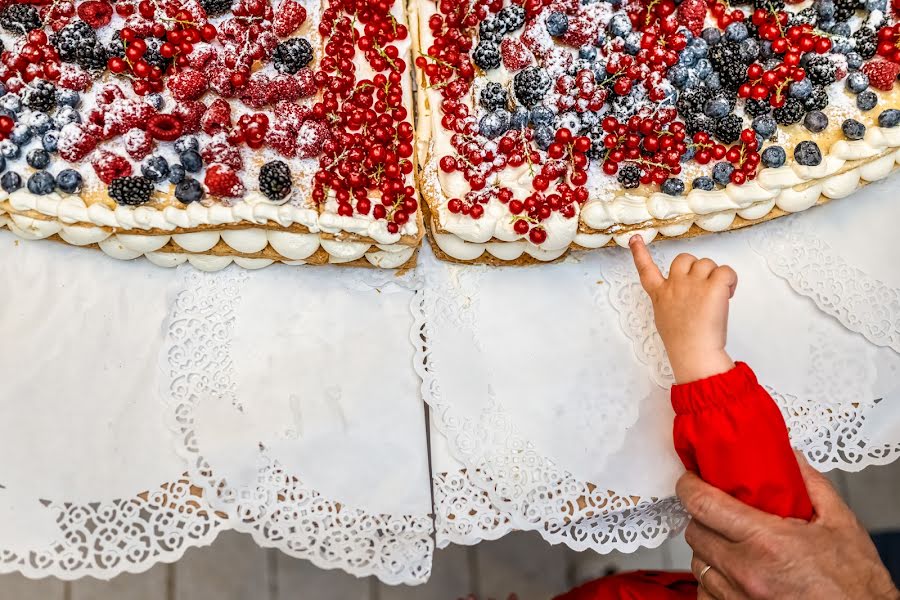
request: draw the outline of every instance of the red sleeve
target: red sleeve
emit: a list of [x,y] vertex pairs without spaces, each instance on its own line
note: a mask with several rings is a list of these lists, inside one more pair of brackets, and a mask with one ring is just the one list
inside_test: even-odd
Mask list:
[[713,377],[672,387],[671,400],[675,412],[674,433],[675,449],[687,469],[696,472],[703,480],[754,507],[784,517],[812,519],[813,509],[788,437],[788,433],[780,410],[746,364],[738,362],[732,370]]

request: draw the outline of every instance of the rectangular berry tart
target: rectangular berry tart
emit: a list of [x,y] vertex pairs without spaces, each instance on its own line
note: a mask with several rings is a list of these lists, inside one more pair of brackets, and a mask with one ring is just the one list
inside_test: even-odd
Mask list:
[[900,158],[900,97],[896,82],[900,67],[900,26],[886,0],[814,0],[786,6],[783,0],[755,0],[751,3],[697,0],[415,0],[411,9],[417,48],[419,185],[436,254],[451,261],[520,264],[557,260],[571,249],[623,245],[637,232],[645,238],[685,237],[743,227],[848,195],[862,185],[888,176]]
[[395,268],[412,266],[425,229],[415,181],[412,79],[409,71],[411,39],[403,0],[34,0],[27,2],[0,1],[0,223],[25,239],[48,239],[97,248],[114,257],[127,260],[143,255],[157,265],[174,266],[187,261],[202,269],[217,270],[233,262],[252,269],[276,262],[292,264],[338,264]]

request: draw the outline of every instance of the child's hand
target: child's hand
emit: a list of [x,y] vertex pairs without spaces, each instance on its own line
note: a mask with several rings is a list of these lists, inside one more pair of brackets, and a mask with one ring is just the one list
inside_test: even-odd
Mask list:
[[710,259],[698,259],[688,254],[681,254],[673,260],[668,278],[664,277],[650,255],[641,237],[635,234],[629,242],[641,283],[653,304],[656,325],[666,349],[677,383],[686,383],[728,371],[735,366],[725,350],[729,301],[736,289],[738,275],[729,266],[719,266]]

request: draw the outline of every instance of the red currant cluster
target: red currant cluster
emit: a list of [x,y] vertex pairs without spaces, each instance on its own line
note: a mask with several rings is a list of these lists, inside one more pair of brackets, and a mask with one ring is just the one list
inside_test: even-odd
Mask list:
[[61,75],[59,54],[52,45],[48,43],[48,38],[45,32],[41,30],[34,30],[28,33],[25,44],[14,51],[6,50],[0,54],[0,60],[3,64],[0,68],[0,80],[7,84],[7,88],[16,94],[25,84],[39,78],[51,81],[57,81]]
[[893,62],[900,63],[900,25],[894,25],[886,26],[877,31],[877,54],[884,57]]
[[650,0],[647,2],[641,2],[629,4],[627,8],[629,18],[634,28],[639,31],[644,28],[667,18],[675,13],[676,9],[676,3],[672,0]]
[[798,66],[791,67],[783,63],[772,69],[766,70],[758,63],[753,63],[747,67],[747,80],[738,87],[738,95],[743,98],[752,98],[758,100],[768,99],[771,106],[777,108],[783,106],[787,100],[787,88],[791,83],[801,81],[807,76],[804,69]]
[[606,133],[603,139],[603,144],[606,150],[603,160],[603,172],[609,175],[616,175],[622,162],[633,162],[641,168],[641,182],[645,184],[654,183],[660,184],[672,175],[678,175],[681,171],[681,158],[687,150],[685,126],[680,122],[674,122],[676,111],[670,107],[663,107],[653,114],[647,109],[643,109],[623,123],[619,122],[615,117],[607,116],[601,121],[601,127]]
[[732,183],[739,185],[755,178],[760,161],[759,149],[755,132],[751,129],[743,129],[740,135],[739,141],[726,149],[724,145],[713,142],[708,133],[704,132],[699,132],[693,136],[693,147],[697,150],[694,159],[700,164],[706,164],[712,160],[726,160],[735,167],[730,177]]
[[6,140],[12,132],[15,127],[15,122],[10,116],[4,115],[0,117],[0,140]]
[[587,175],[586,171],[589,161],[586,154],[591,149],[591,142],[589,138],[584,136],[576,136],[567,128],[562,127],[556,131],[554,140],[547,149],[548,158],[552,159],[542,166],[540,174],[533,178],[533,187],[539,191],[546,191],[552,181],[563,176],[570,170],[569,178],[572,184],[579,186],[586,185]]
[[577,112],[596,111],[601,109],[608,95],[608,90],[596,84],[594,72],[589,69],[582,69],[573,77],[569,75],[562,75],[557,80],[555,86],[558,93],[557,105],[560,111],[573,110]]
[[513,216],[513,227],[517,234],[523,235],[527,233],[531,242],[538,245],[547,240],[547,234],[541,223],[548,218],[556,211],[566,218],[574,218],[576,211],[575,204],[582,205],[588,200],[588,194],[587,189],[581,186],[573,187],[565,183],[560,183],[553,193],[547,194],[537,191],[526,197],[524,201],[510,200],[508,207],[510,212]]
[[[322,204],[333,193],[338,204],[337,211],[340,216],[371,215],[376,219],[386,219],[389,233],[398,233],[401,226],[413,218],[418,208],[414,187],[406,184],[406,177],[412,173],[413,129],[407,119],[408,113],[403,104],[402,82],[406,66],[394,44],[410,35],[407,28],[396,23],[391,14],[392,0],[345,0],[330,4],[318,28],[326,41],[326,56],[314,78],[323,91],[323,98],[312,108],[312,118],[330,122],[331,138],[325,141],[313,192],[313,199]],[[354,81],[353,68],[345,69],[344,61],[351,65],[357,48],[362,51],[373,70],[380,71],[370,80]],[[353,18],[363,24],[363,33],[359,33],[353,25]]]
[[495,0],[488,2],[477,0],[474,5],[453,0],[440,0],[437,12],[429,18],[428,25],[434,40],[431,46],[426,49],[426,53],[416,58],[416,64],[425,74],[430,86],[442,88],[444,97],[461,97],[468,89],[468,85],[474,76],[474,68],[469,57],[472,46],[471,30],[491,12],[498,12],[502,7],[502,2]]
[[[675,17],[667,17],[656,24],[647,26],[643,29],[640,44],[640,49],[637,55],[638,62],[649,65],[651,71],[662,71],[676,64],[678,60],[678,53],[686,47],[687,41],[685,36],[677,31],[680,25]],[[665,0],[656,6],[661,6],[667,3],[671,3],[671,0]]]
[[255,114],[244,114],[239,117],[237,127],[232,130],[227,138],[229,142],[235,145],[245,143],[252,149],[259,149],[264,145],[266,134],[269,128],[269,119],[267,115],[263,113],[257,113]]
[[730,7],[727,0],[708,0],[707,3],[709,9],[719,28],[723,30],[729,25],[734,22],[741,22],[745,21],[746,17],[745,13],[741,9],[728,10]]
[[484,205],[488,204],[492,199],[496,199],[505,204],[511,202],[513,197],[512,191],[507,188],[499,187],[493,187],[487,190],[468,192],[463,199],[454,198],[448,201],[448,209],[451,213],[467,215],[476,220],[481,218],[484,213]]

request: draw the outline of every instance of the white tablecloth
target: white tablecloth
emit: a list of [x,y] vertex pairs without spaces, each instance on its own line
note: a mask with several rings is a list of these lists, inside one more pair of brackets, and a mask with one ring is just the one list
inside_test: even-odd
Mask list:
[[[671,447],[670,371],[626,250],[587,253],[558,264],[520,270],[440,264],[425,247],[417,270],[404,276],[359,269],[271,267],[260,271],[197,272],[186,266],[164,271],[141,261],[120,263],[98,253],[47,242],[24,242],[0,230],[0,326],[3,332],[0,412],[0,570],[43,576],[108,578],[179,558],[187,547],[209,544],[223,528],[247,531],[258,542],[326,567],[411,585],[428,579],[433,547],[497,538],[514,529],[535,529],[550,542],[603,552],[658,545],[685,523],[672,491],[681,468]],[[824,207],[748,230],[652,246],[661,263],[684,250],[733,264],[741,276],[729,330],[729,350],[753,366],[782,408],[795,442],[819,468],[853,470],[895,459],[900,449],[900,254],[892,236],[900,211],[889,180]],[[426,440],[425,400],[429,408],[431,440]]]

